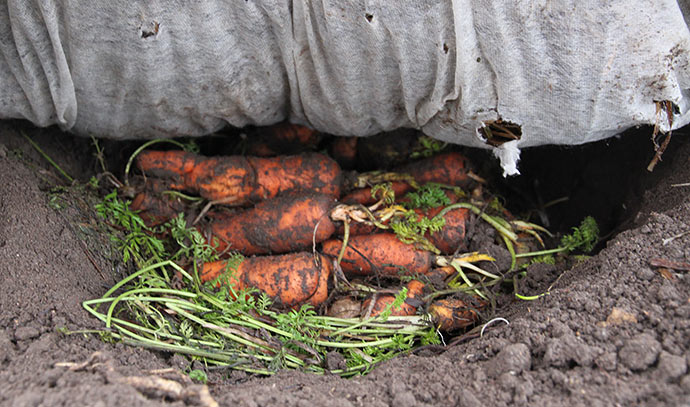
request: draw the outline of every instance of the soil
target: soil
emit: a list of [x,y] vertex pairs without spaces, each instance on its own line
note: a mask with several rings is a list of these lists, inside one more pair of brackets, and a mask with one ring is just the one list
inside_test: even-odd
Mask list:
[[[0,287],[0,405],[15,406],[91,405],[96,406],[174,406],[197,405],[246,406],[450,406],[557,405],[580,406],[690,406],[690,276],[688,270],[660,269],[649,263],[656,258],[690,264],[690,140],[685,129],[677,132],[661,163],[651,175],[645,169],[652,155],[648,129],[579,148],[548,147],[523,152],[522,176],[506,181],[497,180],[507,199],[530,191],[522,202],[532,202],[537,215],[561,231],[577,223],[585,214],[594,214],[610,235],[597,254],[563,272],[544,265],[530,268],[523,294],[539,294],[551,287],[549,294],[533,301],[508,300],[501,304],[495,315],[510,322],[494,322],[480,335],[446,339],[449,346],[425,348],[379,365],[369,375],[347,379],[284,370],[271,377],[257,377],[231,371],[210,371],[207,385],[194,384],[184,373],[193,366],[183,357],[100,341],[98,335],[63,333],[100,327],[100,323],[83,310],[80,302],[100,296],[127,271],[114,252],[94,215],[87,182],[99,169],[90,140],[71,137],[54,128],[38,129],[20,121],[0,122]],[[27,135],[68,174],[78,177],[76,186],[57,188],[69,184],[21,134]],[[110,156],[124,155],[114,143],[104,143]],[[545,203],[563,196],[571,198],[548,208]],[[491,162],[484,153],[474,152],[475,159]]]

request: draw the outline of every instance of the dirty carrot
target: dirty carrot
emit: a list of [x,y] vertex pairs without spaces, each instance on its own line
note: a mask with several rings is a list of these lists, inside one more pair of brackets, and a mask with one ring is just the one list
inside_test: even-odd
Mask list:
[[468,176],[469,170],[468,160],[461,154],[457,152],[444,153],[397,168],[395,172],[410,174],[416,182],[421,185],[428,183],[436,183],[457,186],[466,186],[471,182],[471,178]]
[[302,192],[320,193],[338,197],[340,192],[342,173],[337,163],[325,155],[314,153],[269,158],[236,156],[206,157],[182,151],[143,151],[136,159],[138,168],[147,175],[170,180],[171,188],[198,194],[202,197],[214,201],[220,201],[232,198],[234,205],[241,205],[271,198],[281,194],[294,194]]
[[[444,222],[442,228],[434,232],[427,231],[423,237],[427,239],[432,245],[438,249],[440,254],[452,254],[459,248],[464,247],[466,225],[470,218],[470,213],[468,209],[464,208],[455,208],[441,215]],[[354,221],[349,224],[349,235],[353,236],[358,235],[368,235],[374,233],[382,232],[381,224],[387,228],[392,218],[388,218],[379,222],[379,226],[375,225],[370,222],[363,223],[363,222]],[[443,207],[424,209],[415,209],[414,211],[418,216],[418,220],[425,218],[431,220],[442,211]],[[338,222],[336,225],[336,233],[343,236],[344,230],[343,223]]]
[[151,226],[161,224],[171,219],[181,212],[185,211],[185,205],[178,196],[163,193],[169,187],[161,180],[152,178],[147,180],[144,189],[137,194],[130,205],[130,209],[137,212],[147,226]]
[[[354,222],[349,225],[349,235],[367,235],[380,232],[383,229],[379,229],[376,225],[366,223]],[[344,235],[344,224],[340,223],[336,225],[336,235],[340,236]]]
[[[371,205],[379,201],[382,197],[378,196],[372,196],[372,187],[365,187],[363,188],[355,189],[342,197],[341,202],[348,204],[354,204]],[[391,183],[391,187],[396,197],[401,196],[405,193],[413,189],[413,188],[409,183],[402,181],[395,181]]]
[[[464,208],[456,208],[441,215],[445,222],[443,227],[439,230],[432,233],[428,232],[424,236],[443,254],[453,254],[459,248],[465,244],[465,237],[466,225],[470,218],[470,213],[468,209]],[[429,219],[431,219],[440,213],[443,208],[433,208],[421,213]]]
[[307,249],[312,246],[313,240],[317,243],[327,239],[333,234],[335,227],[328,214],[335,202],[333,198],[327,195],[310,194],[295,196],[283,196],[264,201],[249,209],[222,216],[209,215],[211,219],[207,229],[210,233],[210,244],[220,251],[228,249],[238,251],[244,255],[275,253],[283,253]]
[[290,154],[316,148],[321,140],[321,134],[311,128],[295,124],[287,123],[280,123],[272,126],[257,128],[251,132],[247,145],[246,152],[249,155],[265,157],[281,154]]
[[452,186],[466,187],[474,180],[470,176],[467,159],[461,154],[456,152],[449,152],[411,163],[402,167],[398,167],[391,172],[382,174],[378,172],[364,173],[350,177],[348,183],[355,188],[340,200],[345,203],[359,203],[365,205],[371,205],[381,198],[372,197],[371,186],[364,186],[382,182],[384,178],[392,183],[393,190],[397,198],[423,184],[434,183]]
[[[400,316],[412,315],[416,314],[418,307],[424,305],[422,296],[428,283],[434,281],[441,281],[456,271],[451,267],[442,267],[431,270],[428,274],[424,276],[424,281],[417,279],[409,281],[406,285],[407,293],[405,302],[399,307],[395,307],[391,309],[391,315]],[[394,303],[396,296],[391,294],[384,294],[376,296],[374,305],[370,305],[372,298],[366,300],[362,306],[362,314],[369,312],[369,316],[374,317],[380,315],[386,308],[390,304]]]
[[[418,280],[412,280],[406,285],[407,291],[405,302],[398,307],[392,307],[390,315],[395,316],[407,316],[416,314],[418,305],[414,303],[422,294],[425,284]],[[368,312],[368,317],[374,317],[379,315],[384,312],[389,305],[394,303],[396,299],[396,296],[391,294],[376,295],[373,305],[370,304],[374,297],[365,300],[362,305],[362,316],[366,317]]]
[[[402,242],[393,233],[378,233],[380,234],[351,236],[348,242],[341,264],[342,270],[346,273],[365,275],[372,275],[376,273],[391,275],[406,275],[423,274],[429,271],[433,257],[430,252],[419,250],[413,246]],[[332,239],[323,242],[322,249],[323,253],[332,257],[337,258],[343,243],[338,239]]]
[[354,167],[357,160],[357,151],[358,137],[342,137],[334,136],[329,149],[330,154],[342,167],[350,169]]
[[[434,323],[438,329],[445,332],[454,331],[465,328],[476,323],[479,319],[478,309],[485,305],[480,303],[477,307],[471,307],[463,300],[456,298],[446,298],[433,301],[429,307],[428,311]],[[427,284],[419,280],[413,280],[407,283],[407,297],[404,303],[399,307],[391,308],[391,315],[398,316],[413,315],[417,313],[418,308],[424,304],[420,298]],[[388,306],[394,302],[396,297],[391,294],[377,296],[374,305],[370,305],[371,299],[365,301],[362,306],[363,315],[371,308],[369,316],[374,317],[380,315]],[[448,276],[453,269],[448,267],[431,271],[441,278]]]
[[479,319],[477,308],[471,307],[461,299],[455,298],[447,298],[434,301],[429,307],[429,311],[435,324],[439,330],[446,332],[458,330],[476,323]]
[[219,261],[203,264],[200,273],[201,282],[216,282],[218,286],[226,284],[235,291],[251,288],[255,288],[265,293],[279,305],[293,308],[305,304],[310,304],[316,307],[322,304],[328,297],[328,281],[332,269],[331,260],[322,255],[305,252],[300,252],[283,255],[246,258],[240,263],[236,270],[230,269],[226,261]]

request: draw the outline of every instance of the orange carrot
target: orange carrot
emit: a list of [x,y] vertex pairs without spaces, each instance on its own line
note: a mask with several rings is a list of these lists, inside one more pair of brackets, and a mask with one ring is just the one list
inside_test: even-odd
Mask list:
[[178,182],[182,182],[182,177],[186,174],[190,173],[205,158],[196,154],[177,150],[171,151],[146,150],[140,153],[136,158],[136,163],[137,167],[148,175],[160,178],[173,180]]
[[201,282],[218,281],[218,285],[227,284],[235,291],[251,288],[259,289],[275,300],[280,305],[293,308],[306,304],[310,304],[316,307],[325,302],[328,296],[328,282],[332,269],[331,260],[322,255],[305,252],[300,252],[277,256],[266,256],[245,258],[235,270],[227,270],[227,261],[220,261],[204,264],[200,273]]
[[288,123],[280,123],[272,126],[257,128],[251,132],[247,141],[247,147],[246,151],[249,155],[265,157],[281,154],[291,154],[317,147],[321,139],[320,133],[315,130],[304,126]]
[[[429,252],[418,250],[412,245],[402,243],[393,233],[380,233],[371,235],[350,236],[350,238],[341,263],[342,270],[346,273],[369,275],[376,273],[391,275],[405,274],[406,275],[423,274],[429,271],[433,256]],[[331,239],[322,243],[322,252],[336,259],[342,247],[342,241],[338,239]]]
[[[419,186],[429,183],[436,183],[464,187],[469,185],[472,180],[468,175],[469,170],[467,159],[458,152],[449,152],[411,163],[407,165],[394,169],[392,173],[386,173],[391,177],[395,174],[399,174],[398,180],[392,182],[392,186],[396,196],[396,202],[406,193],[414,189],[409,182],[402,180],[404,175],[410,176]],[[375,203],[378,199],[371,197],[371,186],[353,190],[341,198],[341,202],[351,204],[356,203],[367,205]],[[350,182],[356,185],[362,183],[361,178],[367,178],[368,172],[359,176],[355,176]],[[371,175],[375,180],[377,175]]]
[[[445,223],[442,229],[432,233],[428,232],[424,235],[435,247],[439,249],[441,254],[452,254],[465,243],[465,233],[466,225],[470,218],[470,210],[463,208],[456,208],[448,212],[443,216]],[[350,236],[361,235],[369,235],[375,233],[380,233],[384,230],[374,225],[352,221],[349,225],[349,232]],[[440,213],[443,207],[437,207],[424,210],[420,209],[414,209],[420,218],[424,217],[431,219]],[[336,234],[342,236],[344,233],[344,226],[340,221],[336,225]],[[385,225],[389,224],[390,218],[381,222],[381,224]]]
[[[369,187],[356,189],[345,195],[341,198],[341,202],[348,204],[361,204],[367,206],[375,203],[381,199],[380,196],[372,197],[372,188]],[[394,181],[391,185],[396,197],[400,197],[405,193],[410,191],[414,188],[407,183],[402,181]]]
[[331,156],[344,168],[352,169],[355,165],[357,160],[357,149],[358,137],[341,137],[335,136],[332,140],[329,150]]
[[[414,315],[417,310],[417,305],[413,304],[416,298],[421,297],[425,284],[418,280],[412,280],[406,285],[408,289],[405,302],[398,307],[391,308],[391,315],[396,316]],[[374,317],[380,315],[389,305],[394,303],[396,296],[391,294],[385,294],[377,296],[373,306],[371,306],[371,299],[366,299],[362,305],[362,314],[365,315],[369,310],[370,305],[371,307],[371,311],[368,316]]]
[[[407,283],[407,298],[401,306],[393,309],[391,315],[398,316],[413,315],[417,312],[417,308],[423,304],[421,298],[427,283],[431,281],[444,279],[456,271],[450,266],[440,268],[431,270],[425,277],[426,282],[416,279]],[[385,310],[387,306],[395,301],[396,296],[391,294],[384,294],[376,297],[376,301],[371,308],[370,316],[378,316]],[[364,314],[368,311],[371,299],[367,299],[362,306],[362,313]]]
[[311,248],[313,239],[318,243],[324,241],[333,234],[335,227],[328,214],[335,201],[331,196],[310,194],[306,195],[279,197],[264,201],[252,208],[213,218],[208,226],[211,236],[211,245],[218,244],[217,250],[222,251],[227,248],[238,251],[245,255],[276,253],[283,253]]
[[461,154],[457,152],[444,153],[397,168],[395,172],[410,174],[418,184],[422,185],[430,182],[456,186],[465,186],[469,184],[471,180],[468,176],[469,169],[467,159]]
[[[426,232],[425,236],[435,247],[439,249],[442,254],[452,254],[464,244],[466,225],[470,218],[470,213],[468,209],[462,208],[458,208],[449,211],[443,216],[445,223],[442,229],[433,233]],[[423,212],[418,212],[430,219],[436,216],[444,207],[433,208]]]
[[169,179],[173,189],[185,190],[211,200],[232,200],[232,204],[239,205],[271,198],[281,194],[294,194],[302,192],[310,192],[326,194],[335,197],[339,197],[342,174],[336,162],[324,155],[315,153],[269,158],[235,156],[217,157],[205,157],[183,151],[144,151],[137,158],[137,166],[147,175]]
[[[383,230],[374,225],[364,223],[356,222],[351,222],[349,225],[349,234],[353,236],[356,235],[367,235],[380,232]],[[344,233],[344,225],[340,221],[336,226],[336,235],[342,236]]]
[[147,180],[144,189],[136,195],[129,207],[134,211],[137,211],[139,216],[142,218],[147,226],[151,226],[161,224],[169,220],[185,210],[185,206],[179,197],[163,194],[167,187],[161,180],[151,178]]
[[435,301],[429,306],[429,312],[439,330],[444,331],[453,331],[461,329],[471,325],[477,322],[479,318],[476,308],[469,307],[465,302],[457,298],[448,298]]

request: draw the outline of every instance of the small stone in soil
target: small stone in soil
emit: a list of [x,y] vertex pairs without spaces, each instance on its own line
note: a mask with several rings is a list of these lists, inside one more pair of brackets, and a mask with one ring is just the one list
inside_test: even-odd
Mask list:
[[405,391],[398,393],[394,396],[392,401],[392,405],[402,407],[412,407],[417,405],[415,397],[413,393],[409,391]]
[[13,348],[13,345],[9,336],[6,331],[0,329],[0,363],[4,362],[5,360],[9,359],[11,352]]
[[486,370],[488,375],[494,377],[500,376],[503,373],[509,372],[513,374],[518,374],[526,370],[529,370],[531,366],[531,355],[528,346],[522,343],[515,343],[507,346],[503,349],[491,360],[487,363]]
[[690,394],[690,375],[685,375],[680,381],[680,386],[686,394]]
[[661,380],[672,381],[685,374],[687,370],[687,366],[685,358],[671,354],[667,352],[660,352],[658,365],[656,369],[656,374]]
[[651,335],[644,333],[626,341],[624,345],[620,350],[618,355],[621,363],[632,370],[638,371],[646,369],[656,361],[661,350],[661,344]]
[[558,367],[566,367],[572,362],[582,366],[591,366],[597,353],[596,349],[589,346],[573,334],[568,334],[558,338],[553,338],[547,342],[546,349],[544,356],[544,362],[551,366]]
[[607,352],[594,359],[597,366],[607,371],[612,371],[616,370],[617,366],[617,357],[615,353],[611,352]]
[[35,338],[41,334],[37,328],[29,326],[22,326],[15,330],[14,336],[17,341],[22,341]]

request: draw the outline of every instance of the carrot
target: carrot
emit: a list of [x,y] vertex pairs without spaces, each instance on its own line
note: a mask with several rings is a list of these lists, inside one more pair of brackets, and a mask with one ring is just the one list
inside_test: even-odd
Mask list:
[[202,266],[200,277],[202,282],[218,281],[218,285],[226,284],[235,291],[251,288],[256,288],[265,293],[283,306],[294,308],[306,304],[310,304],[316,307],[325,302],[328,296],[328,282],[332,269],[331,260],[322,255],[305,252],[299,252],[277,256],[266,256],[247,258],[242,261],[236,270],[227,270],[227,261],[221,261],[206,263]]
[[188,152],[176,150],[170,151],[147,150],[140,153],[136,158],[136,164],[139,169],[144,172],[155,177],[174,180],[174,181],[181,182],[184,175],[189,173],[205,158],[196,154]]
[[[452,254],[465,243],[465,233],[466,225],[470,218],[470,210],[463,208],[457,208],[449,211],[443,215],[445,222],[441,230],[433,232],[426,232],[424,237],[439,250],[441,254]],[[353,221],[349,224],[349,236],[362,235],[368,235],[382,232],[385,230],[372,224]],[[445,207],[436,207],[438,208],[420,209],[414,210],[420,220],[423,217],[431,219],[438,215]],[[337,222],[335,231],[337,235],[344,235],[344,226],[341,222]],[[391,219],[380,220],[380,225],[388,225]]]
[[425,159],[411,163],[402,167],[397,168],[395,172],[410,174],[418,184],[422,185],[430,182],[456,186],[467,186],[472,180],[468,176],[469,168],[469,164],[466,158],[461,154],[457,152],[444,153]]
[[342,137],[334,136],[331,142],[329,150],[331,156],[344,168],[352,169],[356,165],[357,157],[357,149],[358,137]]
[[[439,249],[442,254],[452,254],[465,243],[465,235],[466,225],[470,218],[470,213],[468,209],[462,208],[457,208],[449,211],[443,216],[445,223],[442,229],[433,233],[426,232],[425,236],[435,247]],[[444,207],[439,207],[430,209],[424,212],[417,212],[430,219],[436,216]]]
[[320,133],[310,128],[296,124],[286,123],[280,123],[275,125],[266,127],[258,128],[252,131],[248,140],[246,152],[250,155],[263,157],[272,156],[280,154],[291,154],[317,147],[321,139]]
[[[421,298],[427,283],[416,279],[407,283],[407,298],[401,306],[393,309],[391,315],[398,316],[414,315],[417,311],[418,306],[423,305]],[[373,317],[380,315],[385,310],[387,306],[395,301],[396,296],[391,294],[377,295],[374,305],[370,306],[371,299],[367,299],[362,306],[362,313],[366,314],[371,306],[369,316]],[[425,281],[430,282],[436,280],[442,280],[456,271],[450,266],[431,270],[425,277]]]
[[479,316],[475,308],[471,308],[463,301],[457,298],[448,298],[438,300],[432,303],[429,308],[429,312],[439,330],[444,331],[453,331],[461,329],[471,325],[475,323],[479,320]]
[[137,211],[139,216],[142,218],[147,226],[157,225],[165,222],[169,220],[185,210],[185,205],[178,197],[162,194],[168,187],[160,180],[151,178],[147,180],[144,189],[136,195],[129,207],[134,211]]
[[[407,289],[406,301],[398,307],[391,308],[391,315],[396,316],[401,316],[414,315],[417,310],[417,305],[413,304],[416,298],[421,297],[425,284],[418,280],[412,280],[406,285]],[[391,294],[386,294],[377,296],[373,306],[371,304],[372,298],[365,300],[362,306],[362,312],[364,315],[371,309],[369,316],[374,317],[379,315],[384,312],[389,305],[394,303],[396,296]]]
[[146,174],[171,180],[171,188],[197,193],[204,198],[216,201],[232,199],[233,205],[240,205],[271,198],[281,194],[293,194],[303,192],[323,193],[335,197],[339,196],[342,176],[340,169],[336,162],[324,155],[315,153],[269,158],[235,156],[215,157],[205,157],[182,151],[144,151],[137,158],[137,166]]
[[[432,318],[438,329],[445,332],[454,331],[465,328],[475,323],[480,319],[477,310],[485,305],[480,303],[477,308],[471,308],[463,301],[457,298],[447,298],[443,299],[435,300],[429,307],[428,311]],[[408,290],[406,302],[397,308],[392,308],[391,315],[398,316],[414,315],[417,311],[418,307],[422,305],[421,298],[426,284],[418,280],[412,280],[407,285]],[[380,315],[385,310],[387,306],[395,301],[395,296],[390,294],[386,294],[377,297],[374,306],[369,306],[371,299],[365,301],[362,306],[362,313],[366,313],[369,307],[371,307],[371,311],[369,315],[372,317]],[[432,274],[435,274],[433,278],[444,278],[455,270],[451,267],[446,267],[433,270],[427,277],[432,278]]]
[[[357,222],[353,222],[349,224],[349,234],[353,236],[356,235],[369,235],[375,233],[381,232],[383,229],[378,228],[376,225],[364,223]],[[340,221],[336,226],[336,235],[341,236],[344,234],[344,225]]]
[[[402,273],[406,275],[423,274],[430,270],[433,255],[426,251],[417,250],[414,246],[403,243],[393,233],[378,233],[380,234],[352,236],[350,238],[341,263],[342,270],[346,273],[365,275],[370,275],[374,273],[379,273],[387,275],[398,275]],[[343,243],[338,239],[331,239],[322,243],[322,253],[337,258]]]
[[387,169],[408,161],[418,144],[419,137],[421,133],[418,130],[409,128],[400,128],[392,131],[378,134],[374,136],[360,138],[358,141],[358,166],[364,170],[379,169]]
[[[372,187],[369,187],[356,189],[345,195],[341,198],[341,202],[348,204],[361,204],[367,206],[375,203],[380,200],[380,196],[372,197]],[[393,181],[391,185],[396,197],[402,196],[403,194],[412,190],[412,186],[405,182],[401,181]]]
[[283,253],[306,249],[312,246],[313,238],[318,243],[330,237],[335,230],[335,226],[328,216],[328,212],[335,203],[334,199],[326,195],[309,194],[307,195],[279,197],[264,201],[252,208],[221,216],[209,214],[212,219],[208,227],[211,237],[211,245],[218,244],[217,250],[222,251],[228,248],[238,251],[245,255],[273,253]]
[[[435,183],[447,185],[465,187],[471,184],[472,179],[468,175],[469,170],[467,159],[458,152],[450,152],[441,154],[396,168],[392,172],[383,174],[377,173],[366,173],[352,177],[348,180],[351,185],[360,186],[367,183],[379,183],[381,177],[387,177],[387,181],[392,181],[392,185],[397,200],[404,194],[413,190],[416,186],[411,185],[410,180],[404,180],[405,176],[413,181],[418,185],[423,185],[427,183]],[[341,198],[342,203],[357,203],[369,206],[378,200],[371,196],[371,187],[364,187],[353,190]]]

